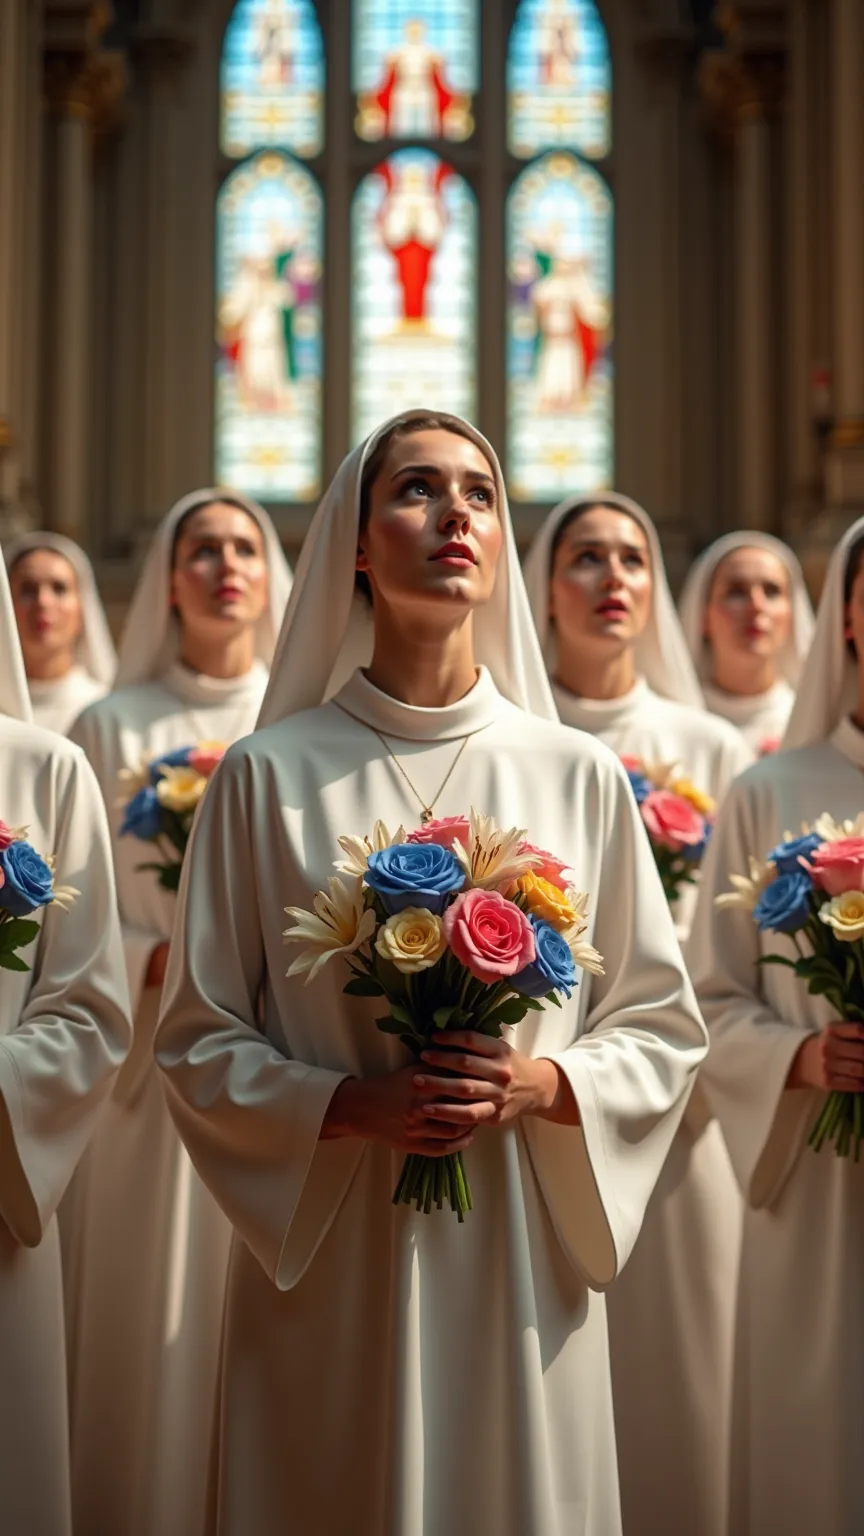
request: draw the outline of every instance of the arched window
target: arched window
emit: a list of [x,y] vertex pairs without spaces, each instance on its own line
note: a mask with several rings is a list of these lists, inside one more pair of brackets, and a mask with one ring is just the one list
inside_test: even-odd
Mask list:
[[473,132],[472,100],[478,84],[478,33],[476,0],[353,0],[353,85],[357,102],[356,131],[362,139],[465,140]]
[[593,0],[521,0],[512,28],[508,57],[508,142],[512,154],[526,159],[541,151],[557,147],[572,149],[592,160],[607,156],[611,140],[611,73],[605,28]]
[[312,174],[284,153],[266,150],[235,169],[222,185],[217,204],[217,329],[219,349],[216,384],[216,480],[266,501],[301,502],[314,499],[320,490],[322,350],[320,282],[322,262],[323,198]]
[[313,0],[238,0],[225,33],[221,64],[221,140],[223,153],[235,159],[267,145],[287,149],[303,158],[317,155],[323,147],[325,52]]
[[412,148],[396,151],[361,180],[354,197],[352,221],[352,437],[356,441],[398,410],[420,404],[473,417],[475,406],[476,203],[464,178],[430,150]]

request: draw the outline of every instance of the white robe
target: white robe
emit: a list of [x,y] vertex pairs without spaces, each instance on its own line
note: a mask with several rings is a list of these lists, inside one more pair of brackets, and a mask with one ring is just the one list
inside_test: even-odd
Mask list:
[[[609,1294],[608,1311],[623,1520],[626,1536],[723,1536],[725,1529],[734,1320],[741,1224],[741,1202],[720,1128],[710,1116],[701,1088],[697,1086],[647,1211],[640,1239],[625,1273]],[[641,680],[625,698],[603,701],[578,698],[556,685],[555,698],[562,720],[601,739],[619,755],[631,754],[652,762],[677,762],[696,786],[721,801],[735,775],[751,764],[752,756],[735,730],[704,712],[658,696]],[[697,893],[687,889],[678,905],[678,931],[685,936]]]
[[88,706],[104,696],[108,690],[81,666],[74,666],[63,678],[51,680],[27,679],[34,724],[63,735],[68,733],[77,718]]
[[864,1369],[864,1168],[826,1148],[817,1156],[805,1143],[825,1096],[813,1090],[786,1090],[786,1076],[805,1033],[818,1031],[832,1016],[823,999],[812,998],[788,968],[756,966],[759,953],[795,953],[790,941],[776,935],[760,935],[748,913],[716,910],[713,897],[730,888],[729,871],[746,873],[749,853],[761,858],[785,835],[827,810],[837,819],[852,818],[864,808],[864,736],[844,719],[831,740],[766,759],[738,781],[727,800],[709,857],[691,942],[691,967],[711,1034],[711,1053],[702,1077],[724,1128],[731,1158],[746,1198],[736,1344],[730,1532],[737,1536],[781,1532],[787,1536],[851,1536],[864,1528],[864,1469],[860,1441],[861,1380]]
[[580,1104],[581,1129],[533,1119],[480,1134],[466,1158],[476,1207],[461,1228],[447,1211],[426,1217],[390,1203],[402,1156],[356,1138],[319,1142],[319,1129],[334,1090],[344,1075],[381,1073],[405,1059],[402,1046],[373,1027],[380,1009],[344,996],[345,966],[336,960],[308,987],[286,976],[285,905],[308,905],[331,871],[339,834],[419,822],[418,804],[373,731],[332,704],[282,720],[232,749],[205,798],[183,887],[157,1048],[171,1109],[198,1169],[236,1228],[229,1275],[214,1494],[217,1536],[349,1536],[377,1532],[395,1536],[614,1536],[620,1529],[604,1298],[600,1294],[625,1263],[680,1116],[704,1037],[658,879],[620,770],[604,748],[513,707],[483,671],[475,689],[449,710],[413,709],[377,691],[358,672],[338,697],[348,710],[385,733],[421,793],[433,796],[466,733],[475,730],[435,809],[441,816],[479,808],[568,859],[597,916],[592,937],[605,956],[606,978],[581,977],[571,1004],[531,1014],[515,1033],[520,1050],[557,1061]]
[[779,678],[767,692],[754,696],[735,695],[721,690],[707,682],[704,686],[706,705],[711,712],[734,725],[757,757],[777,748],[784,735],[795,699],[795,690],[785,679]]
[[260,661],[243,679],[219,680],[196,675],[177,664],[160,681],[122,688],[85,712],[73,733],[92,761],[109,808],[124,946],[135,1020],[135,1044],[61,1212],[70,1352],[73,1499],[76,1527],[85,1536],[196,1536],[203,1529],[208,1449],[230,1231],[220,1211],[193,1172],[169,1118],[151,1054],[160,994],[143,986],[150,954],[172,934],[177,898],[136,867],[154,855],[148,845],[128,835],[119,839],[118,771],[146,757],[206,739],[231,741],[252,729],[268,678]]
[[42,730],[2,716],[0,720],[0,817],[10,825],[29,827],[29,840],[40,854],[56,854],[58,883],[76,886],[81,892],[70,912],[50,907],[42,913],[40,939],[20,953],[32,970],[20,973],[0,968],[0,1346],[3,1362],[0,1398],[0,1527],[13,1536],[71,1536],[66,1370],[60,1250],[55,1212],[131,1040],[108,832],[102,801],[93,776],[79,751]]

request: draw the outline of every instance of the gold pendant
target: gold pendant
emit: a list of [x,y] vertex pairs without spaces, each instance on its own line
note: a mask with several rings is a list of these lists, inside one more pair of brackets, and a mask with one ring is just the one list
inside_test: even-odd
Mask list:
[[434,820],[432,811],[428,808],[424,808],[421,815],[421,821],[424,825]]

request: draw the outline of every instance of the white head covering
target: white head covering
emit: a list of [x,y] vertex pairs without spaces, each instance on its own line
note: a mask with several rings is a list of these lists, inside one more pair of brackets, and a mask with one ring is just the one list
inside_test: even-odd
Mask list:
[[275,528],[269,516],[260,505],[232,490],[217,488],[204,488],[189,494],[175,504],[157,527],[133,595],[120,644],[119,661],[115,687],[120,688],[153,680],[163,676],[177,657],[179,645],[179,627],[170,607],[171,559],[175,535],[180,520],[193,510],[224,500],[245,510],[258,524],[262,532],[269,579],[268,603],[257,626],[256,654],[268,667],[271,663],[284,611],[291,591],[292,577]]
[[28,532],[5,546],[6,569],[10,571],[18,559],[32,551],[46,549],[54,552],[66,559],[76,573],[82,612],[82,634],[77,646],[77,661],[92,678],[107,689],[111,686],[117,666],[117,656],[104,608],[98,592],[92,565],[86,554],[76,543],[62,535],[47,531]]
[[495,452],[477,430],[460,418],[423,408],[404,412],[386,422],[345,458],[316,512],[299,557],[292,596],[286,615],[258,723],[264,726],[303,710],[318,706],[337,693],[355,670],[371,661],[373,636],[372,616],[368,603],[354,590],[363,466],[381,439],[397,423],[432,416],[468,436],[486,455],[493,470],[504,537],[492,598],[473,617],[476,661],[487,667],[501,693],[520,708],[555,721],[557,717],[531,619],[520,569],[502,474]]
[[627,497],[617,493],[604,491],[592,496],[581,494],[567,498],[552,510],[537,534],[525,561],[524,571],[529,600],[549,673],[554,672],[556,662],[554,629],[550,615],[550,588],[552,549],[557,532],[569,514],[578,508],[608,505],[628,514],[644,531],[649,547],[653,578],[653,605],[648,625],[636,643],[636,670],[654,692],[668,699],[697,708],[704,708],[704,700],[670,592],[660,543],[655,525],[643,508]]
[[844,584],[849,551],[854,542],[864,534],[864,518],[860,518],[848,529],[831,556],[817,613],[814,636],[800,679],[795,703],[782,744],[784,749],[806,746],[829,738],[837,726],[855,707],[858,694],[858,665],[848,651],[844,635],[845,621]]
[[0,560],[0,713],[27,722],[32,720],[30,700],[17,626],[6,569]]
[[802,666],[810,648],[815,620],[799,560],[787,545],[770,535],[755,530],[742,530],[727,534],[713,542],[694,562],[686,578],[679,602],[679,613],[686,638],[701,681],[707,683],[711,681],[712,665],[710,646],[704,636],[704,615],[713,578],[720,563],[728,554],[743,548],[757,548],[765,550],[782,561],[789,574],[792,612],[792,625],[790,639],[779,659],[780,673],[793,688],[797,686]]

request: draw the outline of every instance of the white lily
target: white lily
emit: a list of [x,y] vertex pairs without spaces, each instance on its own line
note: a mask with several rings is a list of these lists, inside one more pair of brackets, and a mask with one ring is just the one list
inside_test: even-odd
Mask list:
[[115,803],[117,808],[122,808],[142,789],[147,787],[151,783],[148,760],[142,757],[139,761],[138,765],[132,768],[123,768],[118,771],[117,780],[120,796]]
[[310,946],[293,963],[287,972],[288,976],[307,973],[306,986],[312,981],[327,961],[338,955],[347,955],[356,951],[375,932],[376,920],[374,910],[365,908],[361,879],[329,878],[327,891],[318,891],[313,902],[313,911],[292,907],[285,908],[286,914],[295,919],[296,926],[284,932],[283,937],[286,943],[305,942]]
[[750,855],[748,862],[748,875],[730,873],[729,878],[734,890],[715,897],[715,906],[721,910],[741,909],[748,913],[752,912],[764,891],[772,882],[776,875],[776,866],[772,861],[763,862]]
[[498,828],[493,818],[481,815],[472,808],[470,814],[470,837],[467,849],[458,841],[453,845],[453,852],[466,874],[466,888],[477,888],[504,892],[522,876],[534,868],[537,862],[536,854],[521,851],[526,838],[526,830],[514,828],[504,831]]
[[[851,837],[864,837],[864,813],[860,813],[854,820],[845,820],[838,823],[830,814],[826,813],[818,818],[814,824],[812,830],[826,842],[832,842]],[[805,835],[811,829],[802,823],[802,831]],[[791,834],[785,834],[787,839]]]
[[564,931],[563,935],[570,949],[574,964],[593,975],[605,975],[602,955],[583,937],[588,927],[587,918],[590,898],[588,893],[580,893],[573,886],[569,886],[565,894],[577,915],[577,921]]
[[353,877],[365,877],[369,856],[388,847],[404,843],[407,837],[406,829],[400,825],[393,834],[382,821],[377,820],[371,836],[342,836],[337,840],[346,855],[345,860],[337,861],[334,866],[340,873]]
[[54,896],[53,905],[57,906],[64,911],[69,911],[76,899],[81,894],[78,889],[70,886],[54,886]]

